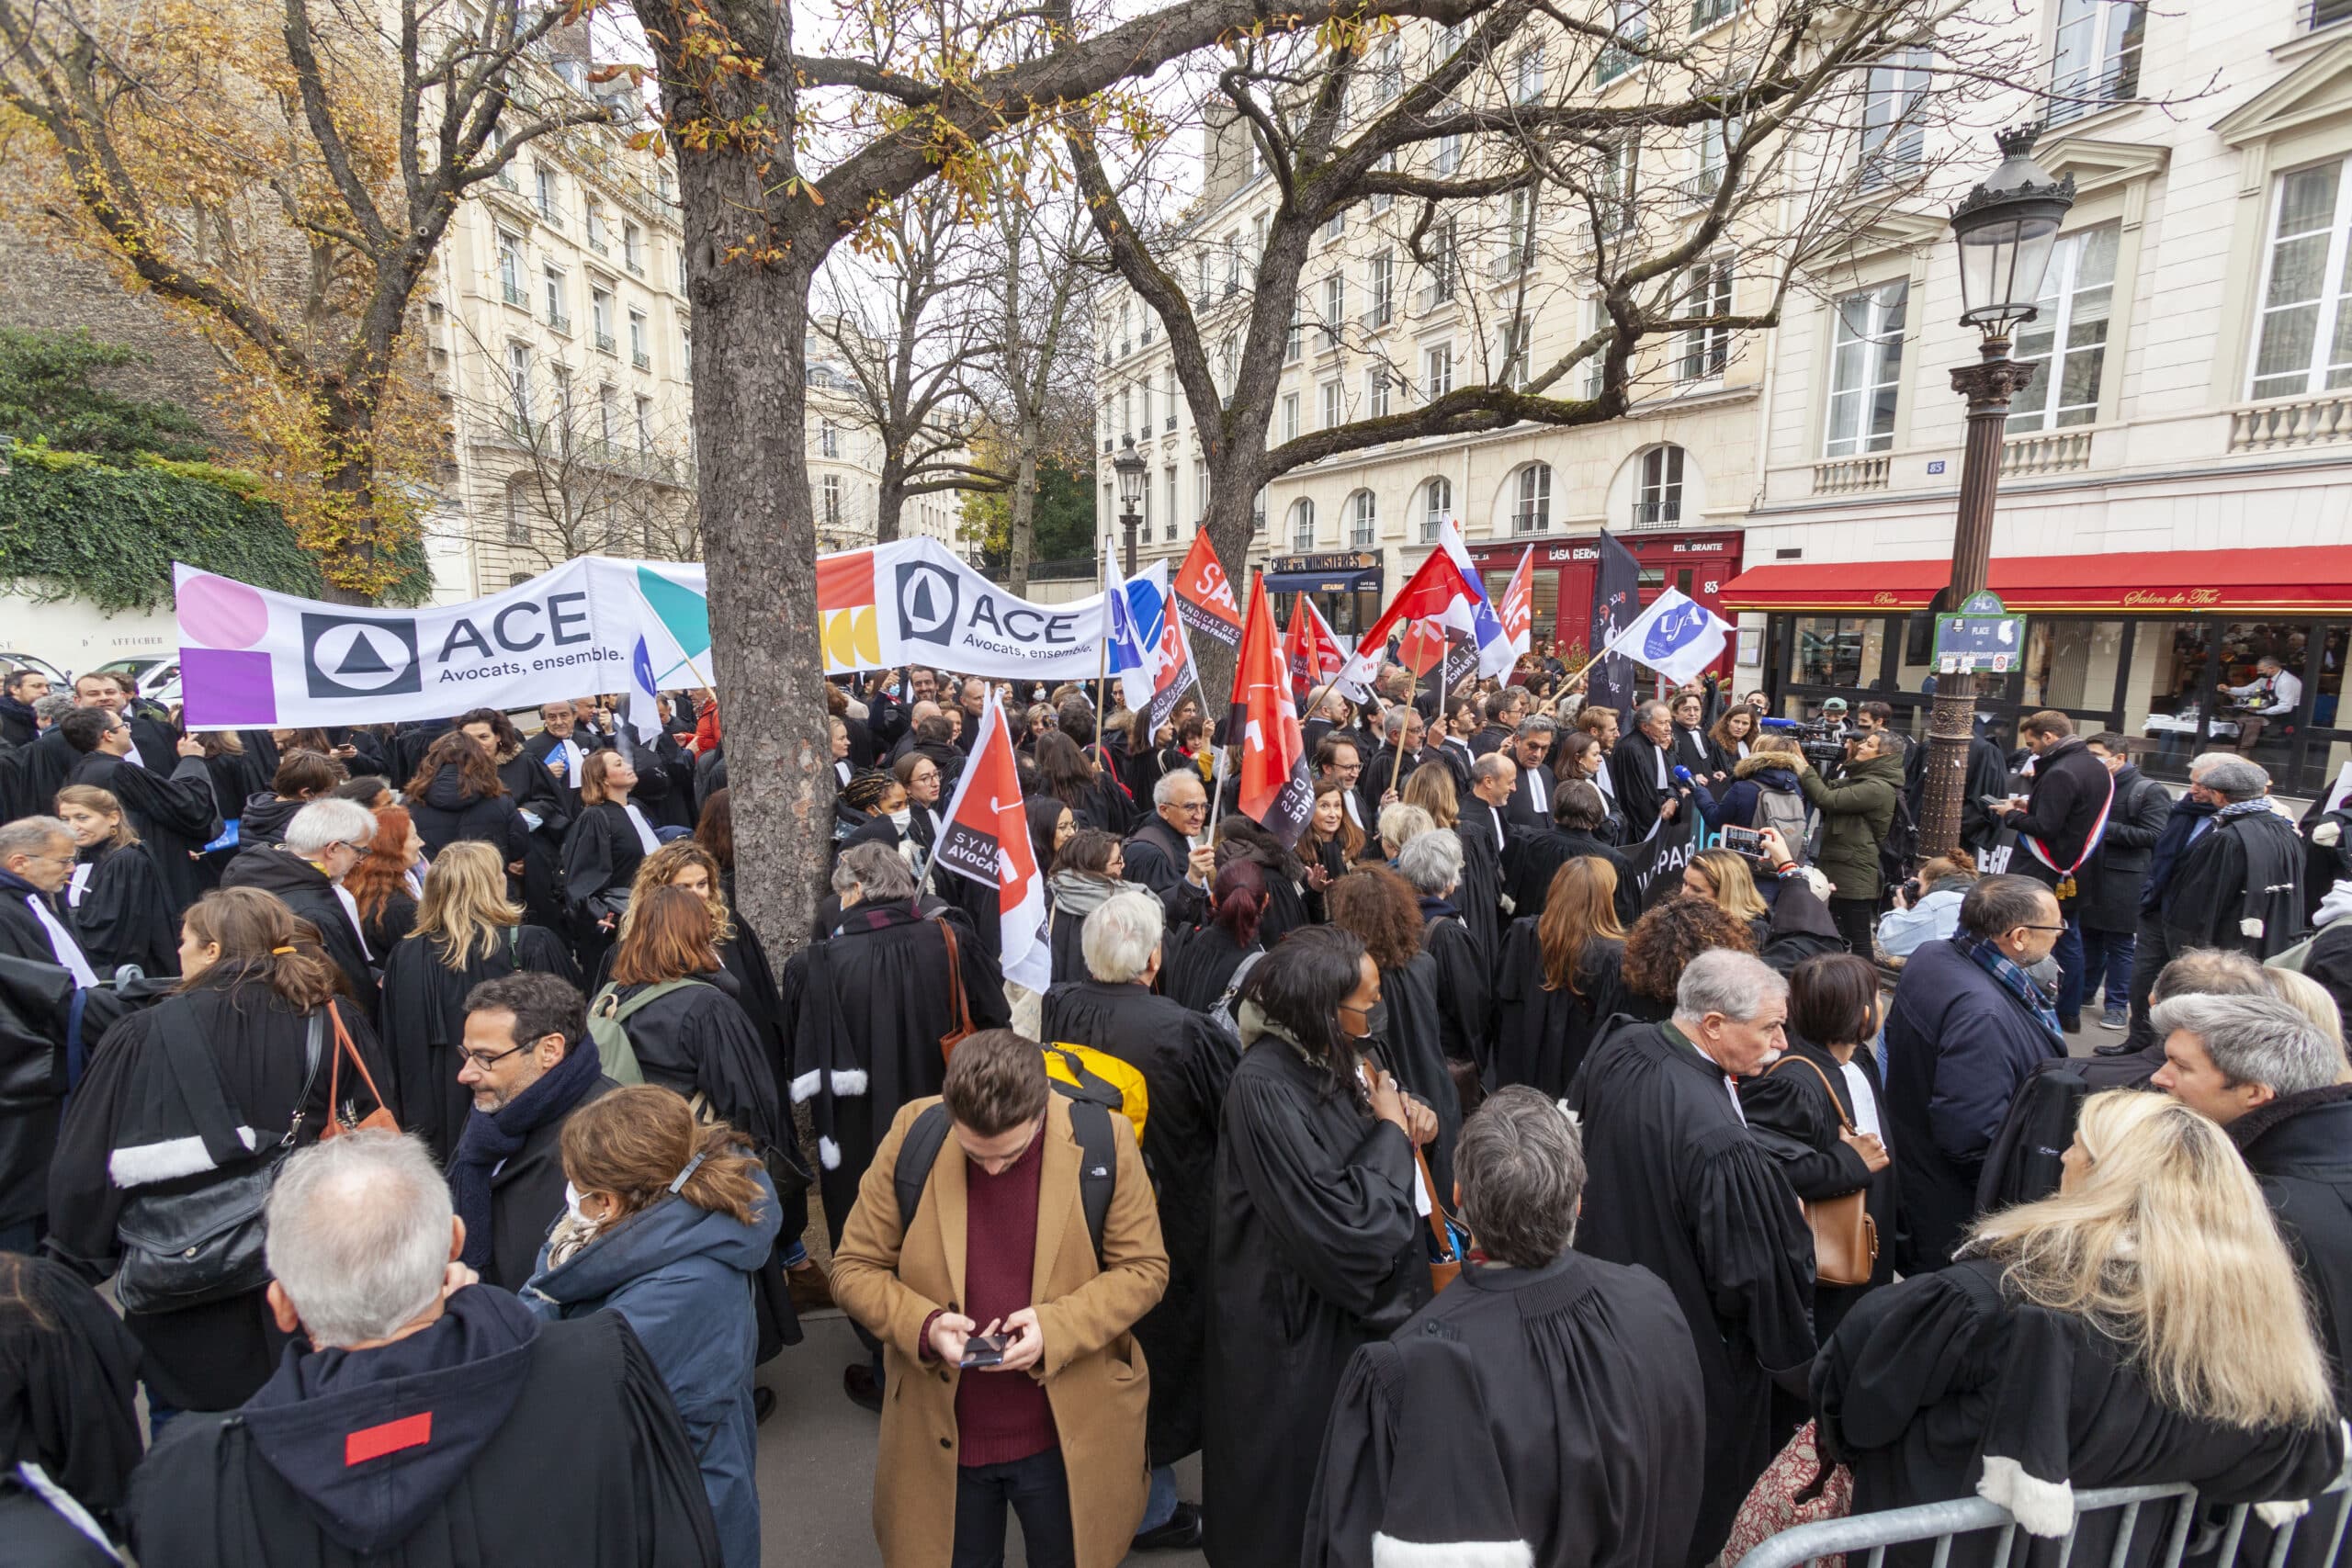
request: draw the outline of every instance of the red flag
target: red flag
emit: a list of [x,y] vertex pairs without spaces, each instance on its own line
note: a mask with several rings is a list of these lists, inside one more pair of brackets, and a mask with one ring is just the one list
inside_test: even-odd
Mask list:
[[1532,615],[1532,546],[1526,549],[1508,583],[1497,613],[1513,658],[1526,654],[1531,649]]
[[1303,701],[1335,676],[1345,661],[1345,652],[1309,596],[1303,593],[1299,596],[1283,646],[1296,695]]
[[1397,656],[1399,662],[1411,671],[1417,680],[1426,678],[1430,671],[1444,658],[1447,650],[1447,636],[1445,628],[1433,620],[1419,620],[1411,623],[1400,642]]
[[1302,730],[1285,665],[1278,659],[1276,630],[1261,577],[1253,579],[1248,615],[1242,632],[1230,706],[1241,716],[1243,741],[1238,775],[1238,810],[1258,821],[1286,847],[1295,842],[1312,811],[1313,796]]
[[1197,532],[1172,584],[1176,606],[1189,631],[1212,637],[1229,649],[1238,646],[1241,637],[1241,619],[1231,585],[1204,532]]
[[943,820],[934,852],[934,866],[998,889],[1001,968],[1007,977],[1042,994],[1050,983],[1050,945],[1045,881],[1037,865],[1016,769],[1013,747],[994,688],[990,687],[979,725],[979,734]]
[[1427,619],[1468,634],[1473,628],[1476,592],[1447,550],[1433,549],[1360,639],[1355,651],[1338,679],[1337,688],[1352,701],[1363,701],[1379,670],[1388,637],[1406,623]]

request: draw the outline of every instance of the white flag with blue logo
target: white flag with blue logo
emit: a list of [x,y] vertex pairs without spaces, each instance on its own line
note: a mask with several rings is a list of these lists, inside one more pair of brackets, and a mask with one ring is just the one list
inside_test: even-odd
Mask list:
[[[1105,557],[1103,581],[1108,616],[1104,673],[1119,678],[1127,708],[1141,712],[1152,695],[1151,643],[1147,640],[1132,596],[1135,585],[1125,581]],[[1155,604],[1164,600],[1164,590],[1146,573],[1136,579]],[[1163,582],[1166,569],[1164,561],[1154,565]]]
[[1679,684],[1693,682],[1723,655],[1733,628],[1729,624],[1676,589],[1668,589],[1643,611],[1605,649],[1658,671]]

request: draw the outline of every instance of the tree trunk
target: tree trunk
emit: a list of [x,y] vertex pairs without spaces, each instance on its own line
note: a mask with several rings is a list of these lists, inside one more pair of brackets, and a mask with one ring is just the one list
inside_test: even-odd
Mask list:
[[902,454],[886,453],[881,466],[876,491],[875,527],[875,542],[878,544],[895,541],[900,537],[901,518],[905,502],[903,487],[905,482],[904,459]]
[[[1262,453],[1262,447],[1246,461],[1238,451],[1227,457],[1224,473],[1212,485],[1210,504],[1203,527],[1230,581],[1237,604],[1247,614],[1249,579],[1247,558],[1253,541],[1253,500],[1260,484],[1257,457]],[[1213,716],[1224,712],[1230,696],[1238,655],[1214,637],[1196,634],[1188,639],[1201,677],[1204,712]]]
[[1042,436],[1037,420],[1024,417],[1017,431],[1016,482],[1009,501],[1007,586],[1017,596],[1025,597],[1034,549],[1035,503],[1038,488],[1038,448]]
[[336,515],[341,527],[351,518],[366,519],[368,530],[334,543],[303,541],[320,557],[326,602],[355,605],[374,604],[381,596],[347,586],[337,581],[338,573],[356,567],[363,577],[372,574],[379,556],[371,532],[374,520],[374,448],[372,422],[362,410],[332,406],[322,411],[321,424],[330,450],[345,454],[323,468],[321,483],[328,510]]

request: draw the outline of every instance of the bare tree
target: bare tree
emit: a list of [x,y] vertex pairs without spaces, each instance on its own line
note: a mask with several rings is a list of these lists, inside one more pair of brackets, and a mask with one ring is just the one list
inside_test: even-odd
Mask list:
[[980,247],[952,194],[934,184],[921,187],[882,213],[849,256],[836,255],[820,287],[823,310],[815,325],[820,345],[846,372],[849,392],[881,445],[874,537],[878,544],[897,539],[906,500],[950,490],[1001,490],[1009,478],[971,462],[968,449],[975,421],[967,387],[985,356],[983,309],[975,285]]

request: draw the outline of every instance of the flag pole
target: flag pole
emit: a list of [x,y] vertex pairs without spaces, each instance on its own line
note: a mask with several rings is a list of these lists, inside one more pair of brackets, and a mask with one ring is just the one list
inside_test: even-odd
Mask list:
[[[1098,642],[1097,706],[1095,744],[1097,769],[1109,768],[1104,733],[1109,715],[1107,697],[1107,660],[1112,621],[1109,604],[1106,598],[1103,631]],[[1110,574],[1109,545],[1106,534],[1101,574],[1106,581]],[[1122,578],[1120,591],[1124,593],[1125,586]],[[1129,750],[1133,754],[1132,734]]]

